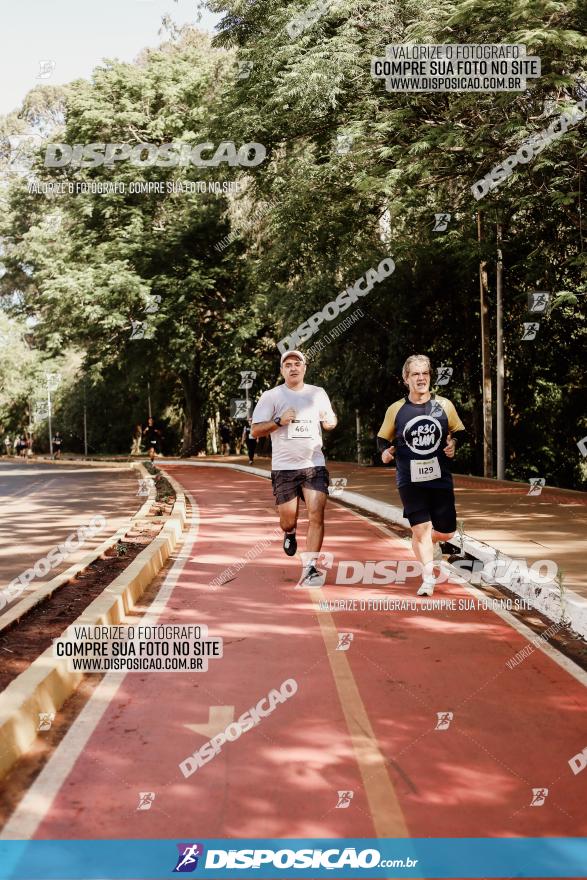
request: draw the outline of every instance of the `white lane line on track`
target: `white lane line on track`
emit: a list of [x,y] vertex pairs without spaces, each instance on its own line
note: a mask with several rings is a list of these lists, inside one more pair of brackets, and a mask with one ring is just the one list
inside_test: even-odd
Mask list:
[[[31,839],[49,811],[54,800],[126,676],[134,673],[108,672],[103,678],[46,765],[20,802],[0,833],[0,840]],[[198,505],[188,490],[182,489],[192,505],[190,526],[175,560],[147,614],[141,621],[141,625],[154,625],[162,615],[187,561],[191,558],[198,535],[200,518]]]

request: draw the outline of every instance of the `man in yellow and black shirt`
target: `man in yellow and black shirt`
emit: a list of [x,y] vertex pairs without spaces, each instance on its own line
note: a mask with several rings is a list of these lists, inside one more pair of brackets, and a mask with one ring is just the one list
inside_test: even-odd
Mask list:
[[397,485],[404,508],[404,514],[412,528],[412,545],[416,557],[423,567],[423,581],[417,595],[433,595],[435,583],[433,561],[443,559],[437,542],[449,540],[456,532],[456,515],[453,480],[448,460],[454,458],[456,443],[454,434],[465,429],[451,401],[430,393],[430,359],[422,355],[412,355],[405,363],[401,374],[409,393],[388,408],[378,436],[378,445],[384,465],[395,457]]

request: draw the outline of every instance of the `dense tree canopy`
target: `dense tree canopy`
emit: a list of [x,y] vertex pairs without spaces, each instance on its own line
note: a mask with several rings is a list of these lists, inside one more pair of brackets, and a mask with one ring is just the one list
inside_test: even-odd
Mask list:
[[[541,0],[331,1],[311,25],[289,35],[287,25],[314,4],[280,1],[209,0],[208,6],[223,17],[214,41],[194,28],[170,29],[169,39],[157,50],[145,51],[133,65],[105,60],[89,82],[78,81],[63,89],[36,88],[27,98],[19,116],[2,120],[0,133],[30,131],[66,144],[261,143],[268,156],[256,167],[137,167],[126,161],[94,168],[44,168],[38,151],[32,177],[6,172],[1,227],[5,271],[0,284],[5,312],[17,319],[36,318],[30,345],[44,359],[58,358],[67,348],[84,356],[79,383],[73,382],[61,405],[73,424],[83,386],[99,419],[92,420],[95,448],[127,448],[132,424],[144,418],[147,380],[159,415],[167,420],[169,443],[189,453],[206,447],[209,418],[228,415],[229,400],[238,395],[239,370],[256,370],[255,394],[277,381],[278,342],[388,255],[396,270],[338,319],[323,325],[305,347],[322,340],[310,362],[308,381],[326,386],[340,414],[340,428],[329,439],[332,457],[356,456],[355,413],[359,413],[368,450],[388,404],[402,394],[401,365],[408,355],[420,350],[454,371],[446,392],[462,411],[468,432],[456,469],[482,474],[479,262],[487,262],[492,357],[494,361],[497,229],[503,236],[506,445],[507,476],[522,479],[541,474],[554,484],[585,486],[585,473],[576,442],[587,433],[585,366],[587,264],[584,247],[585,122],[580,120],[478,201],[471,185],[586,95],[587,3]],[[521,92],[400,93],[386,91],[383,81],[371,77],[371,58],[384,56],[387,43],[522,43],[542,61],[542,75]],[[28,192],[30,181],[156,181],[235,181],[239,193],[62,194],[48,197]],[[550,291],[551,301],[534,340],[522,339],[529,292]],[[331,341],[325,334],[359,306],[363,316]],[[132,338],[137,320],[148,324],[146,338]],[[438,213],[451,214],[444,230],[435,228]]]

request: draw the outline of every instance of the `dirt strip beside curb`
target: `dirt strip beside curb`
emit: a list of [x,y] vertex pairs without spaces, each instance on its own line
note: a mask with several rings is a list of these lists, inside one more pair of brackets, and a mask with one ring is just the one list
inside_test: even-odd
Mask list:
[[[36,659],[29,668],[12,681],[0,696],[0,779],[4,776],[16,761],[28,751],[37,736],[39,713],[57,712],[83,679],[83,673],[67,671],[66,660],[54,658],[51,647]],[[84,611],[70,626],[117,625],[163,567],[180,540],[186,520],[186,505],[184,491],[167,473],[166,476],[176,492],[176,499],[172,513],[166,519],[160,533],[106,589]]]

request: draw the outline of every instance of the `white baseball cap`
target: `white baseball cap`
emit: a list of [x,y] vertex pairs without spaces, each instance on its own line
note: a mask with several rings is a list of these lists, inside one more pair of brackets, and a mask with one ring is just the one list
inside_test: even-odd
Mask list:
[[297,350],[288,350],[282,354],[280,362],[282,366],[284,362],[288,357],[295,357],[299,359],[302,363],[306,364],[306,359],[304,355],[301,351]]

